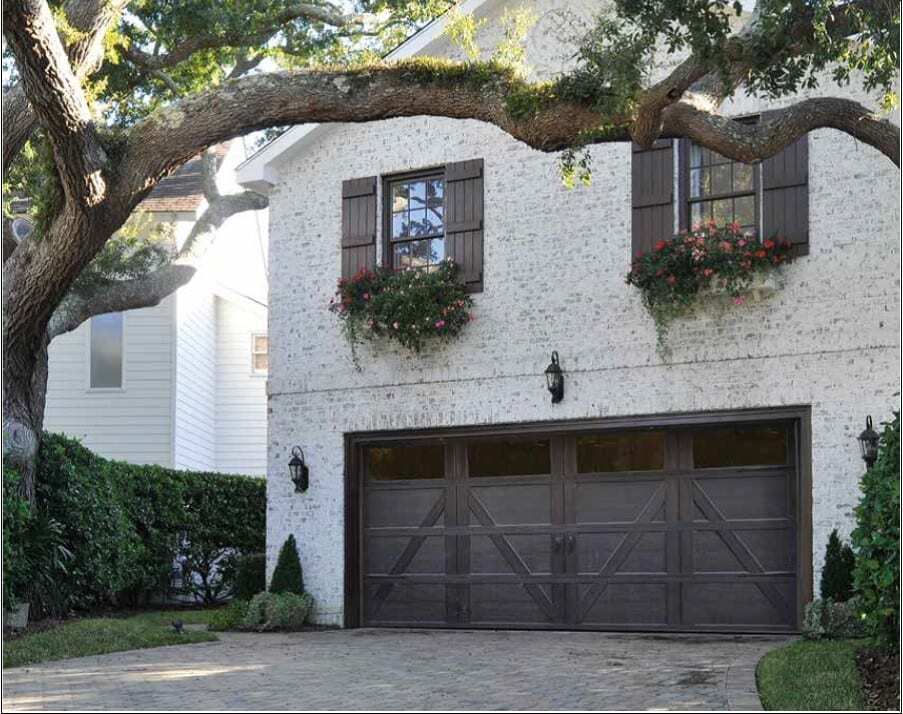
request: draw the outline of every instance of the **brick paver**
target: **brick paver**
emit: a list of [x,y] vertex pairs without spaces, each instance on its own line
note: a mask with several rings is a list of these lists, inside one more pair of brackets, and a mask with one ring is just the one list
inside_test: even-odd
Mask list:
[[568,709],[715,710],[760,708],[754,681],[754,665],[763,653],[787,640],[779,637],[667,636],[564,632],[377,630],[362,629],[280,634],[222,634],[219,642],[151,649],[62,661],[3,671],[3,711],[79,709],[106,710],[416,709]]

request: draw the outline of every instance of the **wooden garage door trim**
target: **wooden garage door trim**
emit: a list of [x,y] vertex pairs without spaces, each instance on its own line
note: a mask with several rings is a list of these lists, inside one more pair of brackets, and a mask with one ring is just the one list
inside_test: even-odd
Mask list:
[[404,430],[345,434],[345,488],[345,627],[356,627],[362,625],[364,576],[361,571],[361,548],[363,531],[361,487],[364,468],[362,453],[367,446],[402,440],[410,442],[494,436],[524,436],[532,434],[554,435],[559,433],[578,434],[583,431],[598,431],[642,428],[669,429],[730,424],[785,421],[793,423],[796,454],[797,553],[796,564],[797,622],[802,622],[803,607],[812,597],[811,410],[807,405],[780,408],[624,417],[596,420],[581,420],[495,425],[484,427],[456,427],[437,430]]

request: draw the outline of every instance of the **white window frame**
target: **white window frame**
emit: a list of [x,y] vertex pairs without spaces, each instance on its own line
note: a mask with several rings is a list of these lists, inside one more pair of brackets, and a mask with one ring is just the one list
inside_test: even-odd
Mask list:
[[85,349],[86,357],[86,373],[85,377],[86,391],[92,393],[113,393],[124,392],[126,389],[126,340],[128,319],[126,310],[121,312],[122,320],[121,353],[121,378],[119,387],[93,387],[91,381],[92,342],[93,316],[87,320],[87,337]]
[[[269,358],[269,341],[267,332],[255,332],[251,334],[250,357],[250,371],[253,376],[264,376],[268,375],[268,369],[257,369],[255,366],[255,355],[266,354]],[[265,353],[256,351],[256,341],[258,337],[263,337],[267,339],[267,350]]]

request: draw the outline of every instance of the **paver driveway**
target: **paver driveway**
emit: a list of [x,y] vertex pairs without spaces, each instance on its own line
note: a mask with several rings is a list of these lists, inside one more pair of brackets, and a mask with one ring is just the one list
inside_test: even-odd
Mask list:
[[668,636],[557,632],[382,630],[359,630],[280,634],[225,634],[219,642],[151,649],[62,661],[3,672],[3,711],[53,709],[156,710],[238,709],[620,709],[663,710],[760,708],[754,685],[754,664],[763,653],[787,640],[776,637]]

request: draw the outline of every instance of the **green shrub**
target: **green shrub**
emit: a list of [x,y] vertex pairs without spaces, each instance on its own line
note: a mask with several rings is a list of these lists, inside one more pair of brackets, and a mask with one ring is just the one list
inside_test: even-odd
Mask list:
[[813,640],[824,639],[845,639],[863,637],[865,633],[865,626],[861,614],[861,602],[855,597],[843,602],[836,602],[829,599],[818,599],[806,605],[803,629],[803,637]]
[[271,581],[269,590],[273,593],[294,593],[299,595],[304,593],[303,573],[294,536],[290,534],[281,548]]
[[[239,476],[171,470],[156,466],[140,466],[101,458],[73,440],[60,435],[45,434],[40,448],[36,479],[36,506],[25,514],[4,482],[4,565],[12,587],[4,589],[4,599],[27,598],[38,615],[59,615],[111,606],[141,604],[167,593],[175,559],[182,561],[186,591],[205,603],[222,599],[232,587],[230,561],[237,553],[262,551],[265,544],[266,493],[264,480]],[[47,551],[24,558],[16,549],[34,540]],[[43,531],[43,536],[23,538],[21,534],[26,522]],[[47,547],[56,528],[58,545],[72,556],[61,561],[62,550]]]
[[304,624],[313,607],[313,598],[307,593],[300,594],[289,592],[263,592],[257,594],[248,605],[242,625],[245,629],[250,629],[258,631],[272,631],[276,630],[289,631],[300,629]]
[[246,616],[248,609],[248,601],[241,599],[234,599],[229,604],[213,613],[210,617],[208,627],[209,631],[227,631],[240,629]]
[[900,549],[900,416],[898,411],[891,422],[884,425],[877,461],[865,474],[861,483],[862,496],[855,510],[858,525],[851,536],[856,553],[856,566],[854,570],[854,592],[861,597],[867,630],[878,645],[897,649],[900,623],[900,573],[899,569]]
[[852,596],[853,574],[855,563],[855,557],[849,545],[841,543],[836,529],[831,532],[827,546],[824,565],[822,570],[820,588],[822,598],[840,602],[846,601]]
[[240,600],[249,600],[258,593],[266,590],[266,556],[262,552],[238,556],[235,560],[235,569],[234,584],[232,592],[233,597]]

